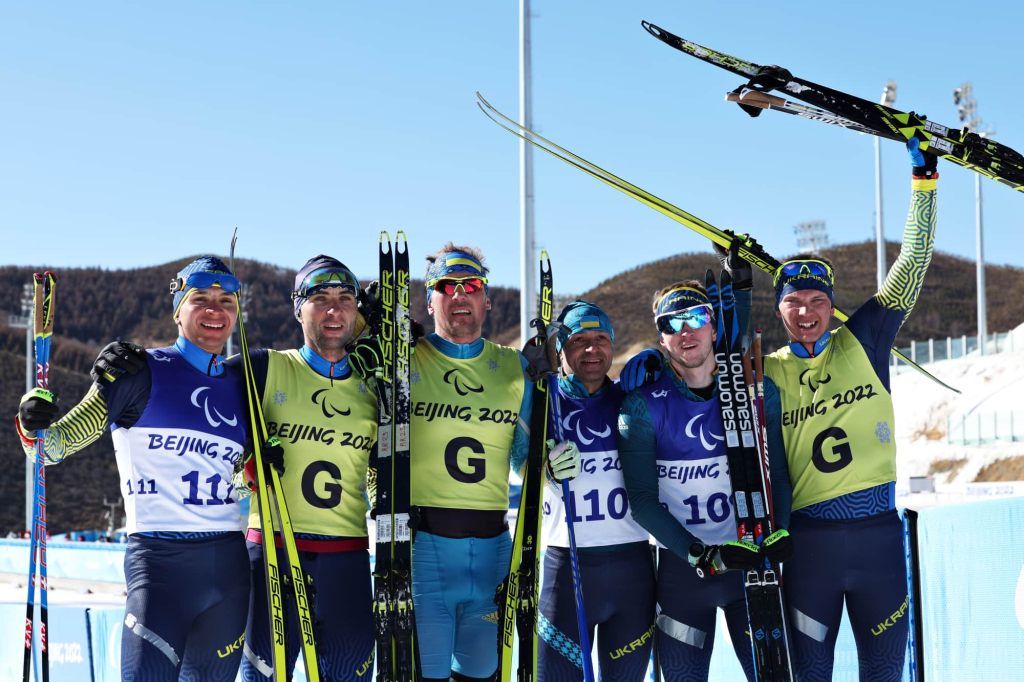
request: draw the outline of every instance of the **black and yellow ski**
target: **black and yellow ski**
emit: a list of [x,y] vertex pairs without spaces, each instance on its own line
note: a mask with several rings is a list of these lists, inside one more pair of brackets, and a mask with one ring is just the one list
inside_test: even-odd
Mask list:
[[240,342],[250,434],[253,449],[256,502],[258,506],[263,546],[264,565],[267,581],[268,610],[271,627],[273,681],[280,682],[288,680],[287,669],[284,602],[281,586],[282,579],[275,538],[274,520],[276,516],[289,570],[288,580],[294,592],[307,680],[311,682],[320,682],[319,665],[317,657],[311,605],[307,590],[307,579],[301,566],[287,505],[277,470],[264,464],[262,448],[269,440],[260,394],[254,376],[239,297],[236,293],[238,308],[237,324]]
[[[650,34],[679,51],[748,79],[747,83],[727,94],[726,99],[735,102],[753,118],[768,109],[897,141],[904,142],[915,136],[922,140],[920,149],[1009,186],[1018,191],[1024,191],[1024,155],[1009,147],[967,129],[956,129],[928,120],[926,116],[899,110],[795,77],[788,70],[775,65],[763,66],[734,57],[691,42],[644,20],[642,25]],[[768,93],[778,91],[807,103],[803,105]]]
[[[547,380],[542,378],[534,383],[532,410],[530,417],[529,449],[523,479],[509,574],[499,587],[495,600],[498,606],[498,646],[499,662],[498,681],[508,682],[512,679],[513,669],[514,639],[518,636],[518,653],[515,679],[519,682],[533,682],[537,676],[537,614],[539,594],[539,561],[542,495],[544,485],[543,468],[547,455],[547,439],[550,393]],[[546,340],[546,330],[552,319],[553,283],[551,264],[546,251],[540,253],[540,288],[539,313],[533,324],[537,331],[534,342],[543,346]]]
[[[637,200],[698,234],[727,249],[736,237],[688,212],[607,171],[545,137],[525,127],[496,109],[478,91],[476,104],[488,118],[507,131],[598,180]],[[771,275],[780,267],[780,262],[764,250],[762,246],[749,236],[740,235],[739,255],[752,264]],[[957,393],[961,392],[937,378],[894,347],[891,353],[938,384]],[[837,307],[832,314],[844,323],[849,317]]]

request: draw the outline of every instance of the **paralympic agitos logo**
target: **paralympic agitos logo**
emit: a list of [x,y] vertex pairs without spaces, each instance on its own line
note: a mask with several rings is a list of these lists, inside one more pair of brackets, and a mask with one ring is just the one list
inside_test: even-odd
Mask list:
[[323,414],[327,418],[331,418],[336,415],[341,416],[348,416],[351,412],[351,408],[346,408],[340,409],[328,401],[327,393],[329,389],[323,388],[313,392],[310,398],[313,403],[319,406]]
[[827,373],[817,380],[813,377],[809,376],[812,370],[810,369],[806,369],[799,375],[799,383],[808,387],[812,392],[816,392],[819,386],[827,384],[831,381],[831,376]]
[[482,393],[484,390],[483,386],[474,386],[470,383],[458,373],[458,368],[447,371],[443,376],[444,382],[453,386],[456,392],[461,396],[466,396],[470,393]]

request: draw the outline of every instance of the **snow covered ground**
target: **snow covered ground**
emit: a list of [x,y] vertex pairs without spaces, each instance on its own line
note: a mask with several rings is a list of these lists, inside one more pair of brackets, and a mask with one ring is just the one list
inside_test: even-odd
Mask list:
[[[985,356],[974,354],[960,358],[924,365],[934,375],[962,391],[959,395],[940,386],[918,372],[905,368],[891,380],[896,417],[897,461],[897,490],[901,504],[913,507],[934,504],[961,502],[982,498],[1024,494],[1024,483],[973,483],[980,469],[997,460],[1024,455],[1024,443],[1007,440],[978,445],[959,443],[961,417],[966,416],[969,427],[976,424],[979,415],[986,424],[994,420],[998,412],[1002,430],[1009,433],[1010,413],[1015,412],[1021,416],[1016,431],[1024,437],[1024,391],[1015,389],[1024,385],[1024,349]],[[934,493],[910,493],[911,477],[928,476],[936,463],[942,470],[958,460],[964,460],[948,471],[933,473]],[[950,425],[953,432],[953,442],[947,441]]]

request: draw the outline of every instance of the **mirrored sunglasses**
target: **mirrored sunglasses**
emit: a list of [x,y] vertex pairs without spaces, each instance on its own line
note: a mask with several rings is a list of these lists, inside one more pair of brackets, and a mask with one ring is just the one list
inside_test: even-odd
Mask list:
[[787,262],[777,269],[773,278],[773,284],[777,286],[779,282],[782,278],[791,278],[799,276],[808,276],[825,280],[828,285],[833,286],[834,278],[832,268],[825,262],[818,260],[797,260]]
[[462,289],[464,294],[472,294],[484,289],[486,281],[481,278],[469,278],[467,279],[441,279],[434,283],[433,290],[446,296],[453,297],[458,289]]
[[349,293],[357,296],[359,289],[359,282],[346,270],[341,270],[333,268],[322,268],[312,272],[304,278],[299,288],[293,293],[293,297],[305,298],[318,289],[328,287],[340,287]]
[[697,330],[709,324],[714,318],[712,308],[706,304],[682,311],[661,315],[655,320],[659,332],[671,335],[683,331],[684,326],[692,330]]
[[236,293],[240,288],[240,281],[234,276],[226,273],[206,272],[194,272],[186,278],[176,278],[170,282],[170,293],[174,294],[189,288],[204,289],[218,286],[227,293]]

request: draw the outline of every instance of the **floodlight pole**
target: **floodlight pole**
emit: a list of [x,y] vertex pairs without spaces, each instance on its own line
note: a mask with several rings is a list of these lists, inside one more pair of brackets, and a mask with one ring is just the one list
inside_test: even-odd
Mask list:
[[[876,251],[877,281],[878,291],[882,288],[886,272],[886,250],[883,221],[883,205],[880,137],[874,136],[875,162],[875,181]],[[886,84],[880,99],[880,105],[889,106],[894,105],[896,94],[896,83],[891,80]]]
[[[524,139],[519,140],[520,161],[520,311],[521,341],[523,345],[532,336],[530,322],[533,316],[537,296],[535,269],[536,265],[534,215],[533,168],[532,146]],[[530,0],[520,0],[519,25],[520,33],[519,58],[519,122],[528,129],[532,129],[531,62],[530,16]]]

